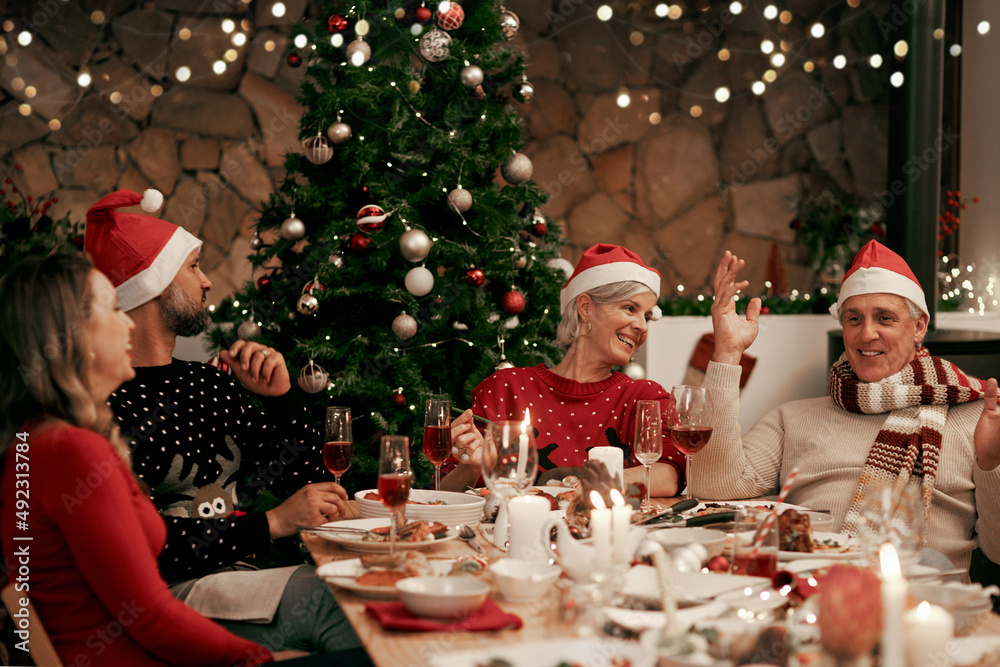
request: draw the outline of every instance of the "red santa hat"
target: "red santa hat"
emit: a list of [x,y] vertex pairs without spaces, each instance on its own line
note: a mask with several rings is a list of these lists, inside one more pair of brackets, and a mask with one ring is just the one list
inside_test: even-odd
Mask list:
[[142,194],[124,189],[105,196],[87,211],[84,249],[99,270],[108,277],[118,292],[119,306],[123,311],[129,311],[159,296],[172,281],[192,251],[199,249],[203,243],[181,227],[157,218],[135,213],[118,212],[116,208],[140,205],[143,210],[150,212],[160,209],[164,196],[156,190],[148,189]]
[[[660,288],[660,276],[657,270],[647,266],[636,253],[617,245],[600,243],[589,248],[578,263],[573,273],[561,290],[560,297],[562,311],[581,294],[602,286],[619,282],[634,281],[647,286],[658,299]],[[659,308],[654,306],[654,319],[659,319]]]
[[903,297],[914,303],[923,313],[929,316],[923,289],[910,268],[901,256],[876,241],[872,240],[859,251],[850,270],[845,274],[837,302],[829,307],[830,313],[839,320],[839,312],[845,302],[852,296],[877,293],[892,294]]

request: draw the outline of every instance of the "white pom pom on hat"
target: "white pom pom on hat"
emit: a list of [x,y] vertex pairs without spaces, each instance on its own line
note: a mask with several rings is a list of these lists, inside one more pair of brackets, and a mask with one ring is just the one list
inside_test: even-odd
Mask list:
[[154,212],[158,210],[162,207],[164,200],[163,194],[157,190],[152,188],[144,190],[140,206],[145,212]]

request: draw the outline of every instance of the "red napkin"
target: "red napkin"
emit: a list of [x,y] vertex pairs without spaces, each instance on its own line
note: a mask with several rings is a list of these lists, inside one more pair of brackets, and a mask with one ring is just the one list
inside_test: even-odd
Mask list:
[[481,606],[466,617],[461,619],[441,621],[417,617],[408,611],[401,602],[367,603],[364,608],[386,629],[412,631],[480,631],[499,630],[508,627],[519,630],[523,625],[523,621],[518,615],[504,612],[492,599],[487,598]]

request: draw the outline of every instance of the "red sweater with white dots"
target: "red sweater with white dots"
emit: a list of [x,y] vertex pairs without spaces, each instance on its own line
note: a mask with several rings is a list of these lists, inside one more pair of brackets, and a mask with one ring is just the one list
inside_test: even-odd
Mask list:
[[[669,393],[655,381],[635,380],[619,372],[600,382],[582,383],[559,376],[541,364],[532,368],[513,368],[498,371],[479,384],[473,392],[473,412],[492,421],[523,420],[525,409],[530,409],[530,421],[537,430],[536,442],[539,452],[539,470],[545,470],[561,466],[579,467],[588,459],[587,450],[593,447],[625,444],[627,467],[641,465],[631,454],[635,401],[640,400],[660,400],[662,424],[667,425],[666,414]],[[680,489],[684,484],[684,457],[671,443],[668,431],[664,428],[662,462],[673,465],[677,471]],[[607,434],[608,429],[613,429],[614,434]]]

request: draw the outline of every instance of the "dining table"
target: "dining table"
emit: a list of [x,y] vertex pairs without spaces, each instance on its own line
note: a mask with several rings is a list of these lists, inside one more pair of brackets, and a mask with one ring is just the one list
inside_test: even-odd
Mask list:
[[[497,653],[516,645],[565,639],[577,636],[581,629],[573,619],[566,617],[558,587],[554,587],[548,594],[534,601],[517,603],[504,600],[494,585],[489,596],[503,611],[515,614],[523,620],[521,629],[510,628],[494,631],[467,631],[457,630],[411,632],[387,630],[366,610],[366,604],[373,602],[329,581],[330,589],[368,653],[373,663],[379,667],[434,667],[436,661],[453,652],[474,650],[482,656],[482,664],[488,664],[492,653]],[[318,568],[332,561],[357,558],[361,555],[317,534],[304,531],[298,535]],[[450,560],[463,556],[479,555],[468,543],[460,540],[451,540],[432,545],[422,551],[431,560]],[[1000,635],[1000,615],[985,612],[961,634]],[[475,541],[483,550],[483,555],[492,562],[507,555],[477,530]],[[653,498],[654,506],[660,511],[680,501],[681,497]],[[361,518],[357,502],[350,499],[344,519]],[[488,580],[492,577],[487,571],[483,576]]]

